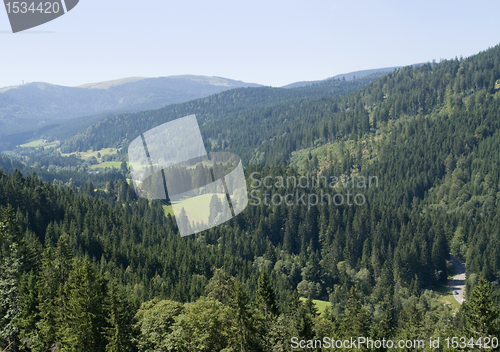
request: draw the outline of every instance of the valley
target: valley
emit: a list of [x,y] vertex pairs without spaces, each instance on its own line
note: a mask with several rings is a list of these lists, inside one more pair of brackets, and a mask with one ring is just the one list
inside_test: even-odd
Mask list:
[[[35,132],[0,155],[0,246],[1,252],[0,288],[9,299],[2,303],[4,326],[11,324],[17,328],[0,334],[4,340],[15,339],[23,351],[45,351],[55,346],[73,346],[68,350],[117,351],[289,351],[292,336],[312,341],[326,335],[346,340],[354,336],[414,340],[440,336],[495,337],[499,336],[500,253],[500,167],[500,45],[475,55],[377,72],[351,80],[331,79],[293,88],[231,87],[188,101],[114,113],[77,128],[64,127]],[[256,188],[256,180],[271,180],[260,188],[282,198],[299,190],[307,195],[316,194],[319,186],[280,182],[305,177],[376,180],[376,187],[359,187],[347,182],[336,188],[363,193],[364,204],[293,204],[266,202],[248,205],[242,213],[221,224],[191,236],[182,237],[170,201],[142,198],[134,191],[127,152],[131,142],[148,129],[195,113],[207,151],[233,152],[242,158],[247,191]],[[186,198],[174,205],[184,204],[191,211],[184,215],[191,221],[208,221],[212,216],[212,193],[195,200]],[[115,82],[80,89],[113,89]],[[145,82],[141,79],[116,83],[116,87]],[[7,322],[10,313],[17,317]]]

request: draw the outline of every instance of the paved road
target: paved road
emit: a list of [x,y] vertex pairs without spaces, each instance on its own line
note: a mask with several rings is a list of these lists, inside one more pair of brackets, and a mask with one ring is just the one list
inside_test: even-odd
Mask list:
[[[451,290],[454,296],[458,303],[462,304],[463,300],[464,300],[465,286],[466,275],[465,272],[465,266],[463,262],[456,258],[450,255],[450,259],[454,267],[455,271],[455,275],[453,279],[448,280],[448,289]],[[458,291],[458,295],[455,295],[455,291]]]

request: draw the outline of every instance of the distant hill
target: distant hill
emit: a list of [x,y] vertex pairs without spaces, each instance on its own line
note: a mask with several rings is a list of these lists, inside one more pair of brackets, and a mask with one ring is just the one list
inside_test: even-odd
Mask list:
[[[106,147],[126,148],[128,143],[147,130],[174,119],[196,113],[204,139],[207,143],[207,150],[225,150],[231,144],[231,151],[236,153],[246,162],[253,158],[276,162],[286,162],[291,151],[296,149],[302,144],[302,140],[309,138],[309,133],[302,130],[303,126],[315,119],[322,120],[339,110],[340,98],[376,81],[382,77],[385,73],[377,73],[368,76],[347,81],[327,80],[315,85],[290,89],[268,87],[242,88],[224,92],[205,98],[168,106],[160,109],[112,116],[102,120],[73,137],[68,139],[69,134],[61,130],[56,133],[46,131],[36,137],[51,139],[66,140],[60,149],[65,152],[85,151],[91,149],[97,150]],[[268,149],[270,143],[276,143],[276,136],[287,139],[286,146],[279,146],[274,150]],[[307,129],[319,128],[315,123]]]
[[102,89],[107,89],[111,87],[122,85],[126,83],[130,83],[135,82],[141,80],[147,79],[147,77],[128,77],[126,78],[125,78],[114,80],[100,82],[94,83],[89,83],[78,86],[76,87],[79,88]]
[[79,87],[68,87],[36,82],[12,87],[0,88],[0,136],[36,129],[56,122],[84,116],[95,115],[110,112],[127,112],[154,109],[171,104],[179,103],[215,94],[234,88],[249,87],[257,87],[261,85],[217,77],[186,75],[182,76],[151,78],[134,77],[111,81],[87,84]]
[[328,78],[324,80],[310,81],[302,81],[289,84],[282,87],[283,88],[294,88],[307,86],[320,83],[329,80],[335,80],[340,79],[351,80],[355,78],[360,78],[378,73],[388,73],[400,68],[404,66],[396,66],[394,67],[390,67],[374,69],[364,70],[341,74]]

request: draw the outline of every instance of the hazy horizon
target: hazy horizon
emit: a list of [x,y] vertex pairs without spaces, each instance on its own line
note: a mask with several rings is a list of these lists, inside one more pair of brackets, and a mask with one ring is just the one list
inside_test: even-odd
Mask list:
[[325,1],[304,4],[297,2],[256,2],[245,4],[224,1],[175,3],[151,2],[143,9],[134,2],[82,0],[76,8],[64,16],[28,31],[12,34],[5,10],[0,12],[0,43],[7,54],[2,61],[4,69],[0,81],[0,87],[14,86],[26,82],[44,82],[66,86],[72,86],[131,77],[159,77],[188,74],[220,77],[277,87],[300,81],[320,80],[339,74],[368,69],[409,65],[415,63],[473,55],[500,42],[496,25],[500,2],[482,1],[472,8],[464,0],[451,4],[427,1],[417,4],[392,1],[362,1],[345,3]]

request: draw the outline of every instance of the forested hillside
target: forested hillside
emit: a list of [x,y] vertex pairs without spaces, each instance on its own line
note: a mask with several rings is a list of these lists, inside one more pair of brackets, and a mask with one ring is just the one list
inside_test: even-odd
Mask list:
[[[237,89],[186,103],[169,106],[162,109],[118,116],[106,119],[92,126],[63,145],[62,150],[67,152],[78,150],[98,149],[109,146],[118,146],[126,148],[129,142],[138,136],[142,132],[168,121],[191,114],[196,114],[199,123],[208,149],[215,150],[226,150],[231,146],[230,150],[237,151],[249,160],[253,148],[275,135],[278,122],[282,122],[291,109],[294,115],[288,117],[294,121],[305,113],[314,115],[314,111],[323,105],[333,106],[336,97],[348,94],[374,81],[383,75],[379,73],[351,81],[331,80],[312,86],[292,89],[274,88],[266,87]],[[281,120],[277,122],[277,115]]]
[[315,84],[321,83],[327,80],[335,80],[339,79],[341,80],[345,79],[346,80],[350,80],[363,77],[377,73],[388,73],[400,68],[403,66],[397,66],[393,67],[389,67],[376,69],[371,69],[352,72],[343,74],[339,74],[329,78],[325,80],[313,81],[302,81],[296,82],[283,86],[283,88],[293,88],[302,87]]
[[[182,239],[165,203],[138,199],[127,181],[109,181],[103,189],[88,183],[79,187],[45,183],[35,176],[0,172],[1,245],[0,289],[7,298],[0,303],[4,316],[0,333],[2,344],[26,351],[296,351],[291,339],[308,340],[329,337],[342,340],[364,336],[375,339],[425,341],[425,346],[383,347],[359,346],[360,350],[454,351],[483,349],[486,338],[491,351],[498,350],[500,277],[500,170],[500,45],[472,57],[401,69],[342,97],[337,89],[350,90],[336,81],[327,89],[321,86],[284,90],[265,88],[237,90],[156,111],[125,115],[103,121],[64,145],[67,150],[124,146],[139,133],[169,120],[196,112],[208,150],[232,150],[253,163],[245,166],[250,203],[243,213],[218,227]],[[450,253],[467,262],[467,299],[463,306],[440,295],[453,269],[448,260]],[[305,154],[305,172],[287,165],[293,152]],[[279,180],[324,177],[328,182],[299,186]],[[446,344],[445,337],[465,337],[465,345]],[[312,299],[330,302],[320,316]],[[439,349],[429,347],[429,338],[442,340]],[[330,350],[314,345],[309,350]],[[341,194],[343,202],[332,201]]]
[[[117,146],[124,147],[141,132],[165,122],[185,115],[196,114],[208,149],[215,151],[227,150],[239,153],[245,160],[260,163],[287,163],[292,151],[362,135],[379,129],[381,123],[424,114],[444,108],[449,112],[471,103],[472,95],[481,99],[486,97],[485,92],[492,94],[498,86],[498,68],[495,62],[497,47],[489,51],[465,60],[456,59],[442,62],[438,65],[427,64],[404,68],[388,75],[346,97],[331,96],[350,92],[341,81],[327,81],[315,86],[288,90],[262,88],[235,90],[207,98],[158,110],[106,119],[64,145],[63,149],[68,151]],[[354,80],[350,88],[362,86]]]
[[[16,299],[4,303],[1,309],[13,311],[12,329],[2,332],[6,343],[13,341],[25,350],[42,351],[54,346],[70,346],[83,351],[102,350],[107,346],[122,350],[151,351],[169,341],[174,351],[181,351],[185,344],[212,344],[217,351],[225,347],[237,348],[240,335],[245,336],[245,350],[267,351],[269,346],[284,346],[280,350],[289,350],[289,339],[293,336],[308,338],[327,336],[344,337],[366,334],[370,336],[426,338],[444,333],[459,333],[462,318],[452,318],[453,310],[443,306],[436,294],[426,290],[446,280],[447,235],[455,229],[446,216],[423,216],[417,212],[385,206],[374,200],[364,207],[334,206],[306,207],[301,205],[287,206],[250,205],[242,215],[225,224],[190,238],[181,238],[172,217],[165,217],[159,203],[136,199],[134,191],[125,182],[109,183],[105,191],[95,191],[91,184],[75,192],[70,188],[53,186],[15,172],[12,176],[2,175],[0,204],[12,204],[11,215],[3,215],[16,239],[3,236],[3,259],[10,269],[1,273],[4,280],[10,279]],[[332,305],[320,319],[311,302],[305,305],[298,301],[298,295],[329,300]],[[246,169],[247,174],[297,176],[293,170],[280,168]],[[186,337],[195,331],[203,332],[206,336],[191,340]],[[318,189],[304,189],[304,193],[313,194]],[[496,329],[493,324],[488,333],[494,336]],[[15,230],[16,219],[21,225],[20,231]],[[228,328],[210,328],[215,323]],[[424,315],[430,320],[423,324],[421,320]],[[183,307],[179,302],[194,302]],[[243,322],[234,319],[239,313]],[[369,200],[372,193],[369,189],[366,195]],[[449,321],[443,326],[436,322]]]
[[87,183],[91,182],[97,187],[104,188],[107,182],[111,180],[125,180],[125,176],[128,171],[125,166],[119,170],[114,168],[102,170],[98,173],[89,174],[87,165],[77,158],[60,157],[50,156],[51,152],[46,152],[40,151],[31,158],[27,158],[24,162],[4,155],[0,155],[0,169],[12,174],[17,169],[21,171],[25,175],[30,175],[35,174],[41,179],[49,183],[79,187],[83,186]]

